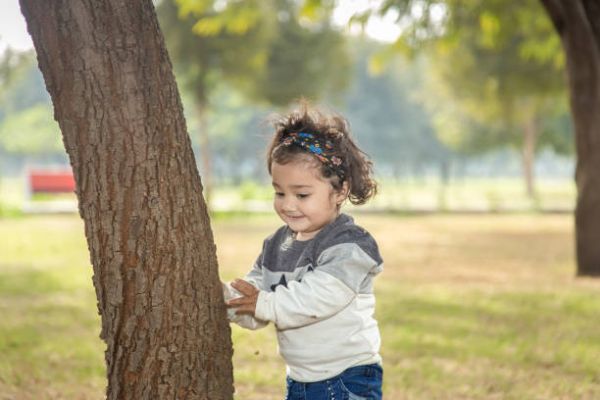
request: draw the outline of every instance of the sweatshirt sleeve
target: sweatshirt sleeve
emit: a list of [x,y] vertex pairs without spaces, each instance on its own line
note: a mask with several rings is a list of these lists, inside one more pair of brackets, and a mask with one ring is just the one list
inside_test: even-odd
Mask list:
[[368,276],[379,272],[379,263],[372,258],[355,243],[343,243],[331,247],[322,252],[317,261],[317,265],[314,271],[306,273],[300,282],[296,281],[290,281],[286,287],[280,284],[274,292],[261,291],[258,297],[255,316],[258,320],[271,321],[281,330],[295,328],[311,324],[330,317],[342,310],[359,294],[365,280]]
[[[229,308],[227,311],[229,322],[233,322],[244,328],[252,330],[260,329],[268,325],[268,321],[263,321],[247,314],[236,314],[234,308]],[[262,265],[262,253],[256,261],[252,269],[243,279],[254,286],[261,291],[263,284]],[[223,293],[226,302],[232,299],[243,296],[242,294],[231,286],[230,283],[223,283]]]
[[[227,311],[227,315],[230,322],[233,322],[244,328],[252,330],[256,330],[264,327],[268,325],[268,321],[263,321],[259,320],[251,315],[245,314],[236,314],[234,308],[229,308]],[[224,298],[226,302],[232,299],[242,296],[240,292],[235,289],[228,283],[223,283],[223,290]]]

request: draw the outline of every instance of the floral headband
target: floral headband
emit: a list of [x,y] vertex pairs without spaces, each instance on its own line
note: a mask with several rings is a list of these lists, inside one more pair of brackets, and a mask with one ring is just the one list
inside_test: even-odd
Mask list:
[[337,174],[339,178],[343,181],[345,177],[345,173],[343,167],[342,168],[343,161],[340,157],[333,155],[333,144],[331,141],[310,133],[300,132],[294,132],[282,138],[281,144],[285,146],[290,146],[294,144],[309,152],[319,159],[322,163],[326,165]]

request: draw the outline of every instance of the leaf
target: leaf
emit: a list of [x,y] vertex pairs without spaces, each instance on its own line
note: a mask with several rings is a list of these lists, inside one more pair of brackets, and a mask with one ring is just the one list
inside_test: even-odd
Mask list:
[[[194,15],[199,16],[208,12],[212,9],[213,4],[213,0],[175,0],[179,10],[178,14],[180,19],[184,19],[190,15]],[[162,0],[165,1],[170,1],[168,0]]]
[[219,34],[224,28],[224,22],[220,16],[216,16],[212,17],[204,17],[198,20],[194,25],[192,29],[194,33],[200,36],[215,36]]
[[497,16],[488,11],[484,11],[479,18],[479,24],[481,31],[481,38],[480,42],[485,48],[492,49],[496,47],[498,40],[498,35],[501,29],[500,21]]

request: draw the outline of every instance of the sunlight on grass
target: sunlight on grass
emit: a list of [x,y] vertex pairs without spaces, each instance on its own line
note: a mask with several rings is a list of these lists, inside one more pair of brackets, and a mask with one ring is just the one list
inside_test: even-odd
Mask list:
[[[385,399],[600,399],[600,325],[596,322],[600,311],[600,280],[575,278],[571,215],[444,215],[410,216],[356,214],[356,221],[373,233],[380,245],[386,269],[376,282],[377,314],[383,338],[382,352],[385,365],[384,387]],[[0,220],[0,393],[11,399],[100,399],[104,397],[104,345],[98,337],[100,326],[82,223],[77,216],[42,216]],[[285,367],[278,355],[273,327],[250,332],[233,326],[236,400],[283,399]],[[273,215],[233,216],[213,216],[213,225],[222,279],[229,280],[245,274],[259,254],[263,239],[281,224]]]

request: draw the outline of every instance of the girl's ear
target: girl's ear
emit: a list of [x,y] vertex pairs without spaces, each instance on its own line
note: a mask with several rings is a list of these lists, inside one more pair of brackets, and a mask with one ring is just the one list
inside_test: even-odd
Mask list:
[[349,188],[348,181],[344,181],[341,190],[340,190],[336,192],[336,204],[340,205],[347,199],[349,192]]

